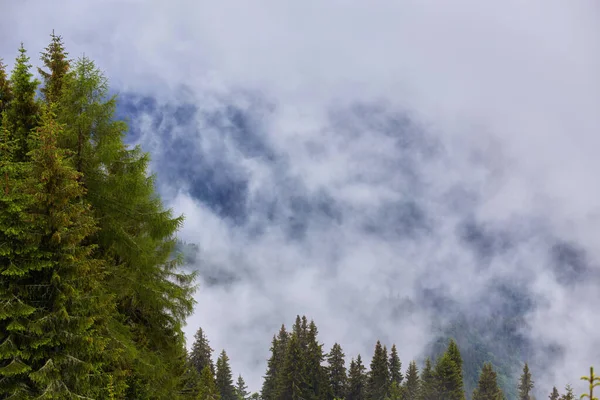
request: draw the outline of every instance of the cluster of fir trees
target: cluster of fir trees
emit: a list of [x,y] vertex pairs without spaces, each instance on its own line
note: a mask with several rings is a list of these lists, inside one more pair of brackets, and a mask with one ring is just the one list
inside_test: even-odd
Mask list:
[[[194,392],[200,400],[299,400],[303,399],[322,400],[464,400],[468,397],[473,400],[505,400],[506,396],[498,385],[497,375],[491,363],[484,363],[480,371],[477,385],[469,397],[465,392],[463,382],[463,362],[457,343],[450,338],[446,351],[434,361],[427,357],[421,372],[413,359],[403,375],[402,364],[395,345],[389,350],[379,340],[376,344],[369,371],[364,364],[360,354],[351,360],[347,370],[345,356],[341,346],[336,342],[326,355],[317,339],[318,330],[314,322],[298,315],[290,333],[283,324],[277,335],[273,336],[267,368],[260,394],[256,392],[250,395],[241,374],[234,385],[228,356],[224,350],[219,355],[215,369],[212,359],[212,350],[201,328],[197,331],[192,349],[189,356],[189,365],[193,374]],[[517,387],[518,400],[535,400],[533,394],[534,384],[529,367],[525,362]],[[573,389],[568,384],[562,396],[554,386],[548,398],[552,400],[575,400]],[[592,369],[590,377],[582,378],[600,386],[600,378],[594,377]]]
[[26,50],[22,44],[11,74],[0,61],[0,399],[164,399],[190,398],[185,391],[186,352],[182,324],[193,309],[193,276],[179,272],[181,258],[173,256],[174,236],[183,219],[164,208],[155,192],[153,177],[148,174],[149,157],[138,148],[128,148],[123,141],[127,126],[114,118],[116,98],[108,95],[108,82],[90,59],[69,60],[61,37],[52,34],[50,44],[41,55],[42,68],[37,68],[42,81],[34,77]]

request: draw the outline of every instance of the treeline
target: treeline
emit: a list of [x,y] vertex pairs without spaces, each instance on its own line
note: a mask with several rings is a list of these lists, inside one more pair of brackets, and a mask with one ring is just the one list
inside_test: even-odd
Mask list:
[[153,177],[148,174],[149,157],[138,148],[129,148],[123,143],[127,125],[114,119],[116,98],[109,96],[107,80],[88,57],[70,61],[61,38],[53,34],[49,45],[41,55],[40,81],[34,77],[26,50],[22,44],[11,73],[0,63],[0,399],[173,399],[194,398],[185,393],[184,379],[186,364],[185,340],[181,327],[193,308],[193,276],[180,271],[181,258],[173,257],[175,234],[183,220],[164,208],[155,192]]
[[[278,333],[273,335],[267,367],[260,393],[249,393],[241,374],[234,384],[228,356],[224,350],[220,353],[215,367],[212,360],[212,349],[202,329],[198,329],[189,358],[188,385],[200,400],[425,400],[464,400],[468,397],[473,400],[502,400],[506,398],[499,386],[494,368],[491,363],[484,363],[480,371],[478,384],[472,393],[465,393],[463,381],[463,363],[459,348],[453,339],[449,340],[446,350],[434,360],[427,358],[421,370],[415,361],[410,361],[404,373],[396,345],[392,344],[389,352],[386,345],[377,340],[368,370],[360,354],[350,359],[348,369],[346,365],[346,356],[340,344],[335,343],[326,354],[318,340],[318,330],[314,322],[298,315],[290,332],[283,324]],[[534,381],[526,362],[517,385],[518,400],[533,400]],[[551,400],[575,400],[571,386],[567,385],[562,396],[554,386],[547,397]],[[600,385],[600,378],[595,378],[592,370],[589,378],[582,378]],[[588,395],[593,399],[593,392]]]

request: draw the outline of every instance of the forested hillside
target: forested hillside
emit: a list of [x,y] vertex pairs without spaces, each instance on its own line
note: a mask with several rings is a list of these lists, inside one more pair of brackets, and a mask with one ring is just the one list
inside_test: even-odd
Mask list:
[[[208,339],[200,328],[188,353],[182,328],[194,309],[195,274],[183,271],[184,258],[194,257],[194,248],[178,251],[176,235],[184,220],[162,205],[149,170],[149,154],[124,143],[127,125],[115,117],[117,98],[109,95],[108,80],[89,58],[70,59],[60,36],[52,34],[50,43],[42,54],[40,68],[34,69],[22,44],[11,72],[0,62],[0,399],[176,399],[351,400],[532,399],[535,383],[515,331],[523,306],[513,313],[514,319],[497,325],[463,316],[437,334],[440,340],[431,346],[430,357],[423,360],[404,360],[393,343],[376,342],[372,355],[345,355],[341,344],[335,344],[327,351],[319,341],[317,324],[299,315],[289,332],[283,324],[265,353],[268,365],[260,392],[249,393],[242,376],[231,370],[229,357],[237,356],[221,350],[215,363]],[[574,399],[569,384],[563,389],[537,388],[554,400]],[[494,329],[506,329],[498,336],[515,345],[512,349],[485,342]],[[515,367],[520,371],[520,379],[512,375]]]

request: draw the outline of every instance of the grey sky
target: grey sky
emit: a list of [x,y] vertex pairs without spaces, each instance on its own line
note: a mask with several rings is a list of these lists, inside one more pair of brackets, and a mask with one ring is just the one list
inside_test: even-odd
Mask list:
[[[115,89],[150,95],[165,103],[192,102],[205,113],[222,110],[231,103],[255,117],[254,133],[276,157],[272,159],[247,153],[235,139],[212,128],[200,112],[191,123],[201,133],[190,140],[208,165],[225,164],[224,177],[239,176],[248,181],[246,204],[247,221],[240,227],[190,196],[186,189],[161,180],[161,190],[177,212],[187,214],[182,238],[201,245],[203,262],[222,268],[248,270],[252,276],[226,288],[201,288],[197,295],[198,306],[185,331],[190,335],[202,325],[215,349],[227,349],[235,373],[241,372],[254,390],[258,389],[271,336],[282,322],[290,324],[297,312],[314,318],[327,348],[338,339],[348,354],[370,357],[375,340],[396,341],[406,367],[428,341],[429,313],[422,309],[406,321],[391,323],[374,311],[387,297],[414,297],[416,288],[439,286],[465,310],[473,309],[491,281],[517,278],[525,280],[537,303],[524,331],[542,343],[559,343],[566,348],[566,357],[553,368],[552,376],[536,377],[539,385],[579,384],[578,379],[600,356],[597,280],[592,279],[571,285],[560,284],[548,267],[547,232],[583,247],[594,269],[600,260],[600,186],[598,182],[600,134],[600,7],[595,0],[570,1],[548,0],[485,2],[475,0],[435,1],[303,1],[259,0],[251,2],[223,1],[0,0],[3,23],[0,27],[0,56],[10,65],[22,40],[33,57],[46,45],[52,28],[62,35],[72,56],[88,55],[105,71]],[[513,251],[496,255],[485,270],[457,236],[457,226],[466,214],[493,228],[509,229],[520,242]],[[410,233],[410,240],[392,233],[392,205],[412,200],[425,210],[428,229]],[[400,109],[425,132],[424,142],[403,153],[384,126]],[[304,216],[306,233],[300,238],[288,236],[289,219],[299,212],[292,206],[297,197],[333,204],[339,219],[313,210]],[[169,142],[152,131],[147,119],[140,118],[141,144],[159,160]],[[380,104],[381,113],[356,120],[348,110],[357,101]],[[268,104],[260,107],[238,93],[243,90],[263,96]],[[417,186],[399,169],[416,170]],[[172,136],[190,135],[187,126],[176,128]],[[376,236],[364,230],[369,223],[381,227]],[[275,218],[267,218],[269,204],[277,204]],[[451,193],[468,193],[453,205]],[[429,144],[439,150],[424,151]],[[182,84],[190,90],[183,96]]]

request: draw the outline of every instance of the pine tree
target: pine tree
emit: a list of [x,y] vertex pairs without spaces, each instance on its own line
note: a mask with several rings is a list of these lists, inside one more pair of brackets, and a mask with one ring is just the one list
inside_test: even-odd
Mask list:
[[464,400],[465,398],[464,389],[459,367],[456,364],[450,352],[445,352],[437,361],[435,371],[435,385],[439,395],[448,400]]
[[404,400],[418,400],[419,396],[420,388],[420,381],[418,369],[415,361],[411,361],[407,370],[406,375],[406,379],[404,385]]
[[480,375],[478,385],[474,390],[472,400],[503,400],[504,396],[497,383],[497,376],[491,364],[492,363],[484,363]]
[[217,361],[216,380],[216,384],[222,400],[237,400],[234,386],[233,381],[231,369],[229,363],[229,359],[224,349],[222,351]]
[[396,345],[393,343],[389,359],[390,381],[395,382],[400,386],[403,380],[403,376],[401,371],[402,365],[398,354]]
[[336,342],[332,347],[332,348],[327,357],[328,365],[329,380],[332,391],[332,396],[335,398],[344,398],[346,394],[347,382],[347,373],[345,365],[345,355],[341,346]]
[[432,366],[431,359],[426,357],[424,368],[421,375],[421,382],[420,389],[419,400],[438,400],[438,393],[436,385],[436,376]]
[[277,387],[276,391],[278,400],[300,400],[306,398],[306,392],[307,382],[306,382],[303,352],[297,332],[293,332],[288,342],[283,369],[278,377]]
[[0,117],[4,111],[8,108],[8,105],[12,99],[12,90],[6,69],[6,65],[1,61],[3,61],[0,57]]
[[318,344],[318,330],[315,323],[311,320],[309,324],[307,335],[307,349],[304,358],[304,375],[307,386],[305,399],[326,400],[331,396],[331,389],[329,385],[329,380],[325,368],[321,365],[325,358],[322,349],[322,344]]
[[363,364],[360,354],[356,357],[356,360],[352,359],[350,365],[349,369],[348,382],[348,392],[346,400],[367,400],[367,380],[366,369]]
[[65,50],[63,41],[61,36],[55,35],[53,30],[51,37],[51,42],[41,54],[41,59],[48,70],[47,72],[38,67],[38,71],[42,77],[44,86],[41,90],[42,95],[47,103],[55,103],[60,99],[65,78],[70,68],[70,62],[67,58],[68,54]]
[[215,374],[215,368],[214,364],[212,360],[212,353],[213,349],[211,348],[208,340],[203,332],[202,328],[198,328],[194,336],[195,340],[192,347],[189,357],[191,363],[196,369],[200,374],[204,367],[208,366],[213,374]]
[[382,346],[381,341],[377,341],[373,357],[371,362],[368,383],[368,398],[371,400],[383,400],[386,396],[390,381],[388,360],[386,347]]
[[36,90],[40,82],[36,79],[33,79],[33,75],[30,70],[32,66],[29,63],[29,58],[22,43],[10,79],[10,85],[12,89],[11,100],[8,104],[6,111],[7,126],[12,136],[16,141],[16,147],[14,155],[17,161],[25,161],[27,155],[29,151],[28,145],[30,132],[37,126],[39,109],[38,103],[35,98]]
[[553,389],[550,395],[549,394],[549,399],[552,400],[560,400],[560,395],[556,387],[553,387]]
[[450,338],[449,343],[446,351],[449,355],[449,356],[455,363],[458,368],[461,380],[462,382],[463,378],[463,371],[462,373],[463,361],[458,346],[455,340]]
[[221,398],[219,392],[217,388],[213,374],[209,366],[205,366],[201,372],[200,378],[199,391],[197,399],[200,400],[220,400]]
[[572,389],[571,385],[567,384],[565,387],[565,394],[562,395],[560,399],[563,400],[575,400],[575,396]]
[[519,380],[518,391],[518,396],[519,400],[531,400],[531,391],[533,390],[534,384],[532,380],[531,374],[527,363],[525,363],[522,374]]
[[240,374],[237,379],[235,390],[236,396],[237,396],[237,400],[249,400],[250,398],[250,392],[247,391],[248,388],[241,374]]
[[8,310],[14,309],[12,321],[6,327],[8,336],[2,345],[9,345],[11,362],[0,370],[0,374],[7,378],[6,386],[15,396],[24,395],[42,396],[39,398],[70,398],[76,396],[94,396],[103,393],[108,384],[108,377],[103,374],[100,367],[107,361],[106,347],[109,342],[106,325],[113,307],[112,299],[101,291],[105,263],[92,257],[94,247],[84,242],[97,228],[88,204],[81,200],[85,192],[77,180],[78,174],[65,161],[65,152],[56,146],[56,138],[62,131],[61,125],[56,122],[51,109],[46,108],[43,113],[40,127],[29,138],[30,160],[23,190],[33,200],[27,209],[30,227],[29,238],[37,248],[37,253],[32,258],[7,260],[1,275],[13,281],[9,286]]
[[272,340],[271,352],[271,356],[268,361],[267,370],[266,374],[264,378],[261,393],[262,400],[274,400],[278,398],[277,389],[277,385],[284,366],[289,335],[284,325],[282,325],[277,336],[274,336]]

